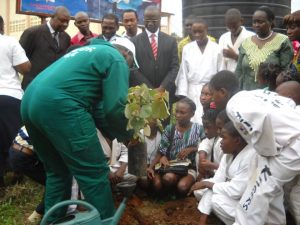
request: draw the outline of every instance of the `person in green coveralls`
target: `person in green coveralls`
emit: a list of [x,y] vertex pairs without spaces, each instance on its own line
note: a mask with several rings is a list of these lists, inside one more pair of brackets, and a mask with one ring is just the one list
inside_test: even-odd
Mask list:
[[[114,46],[104,40],[94,45],[90,45],[78,48],[70,52],[44,70],[27,88],[22,101],[21,108],[22,118],[37,154],[43,163],[47,174],[45,204],[46,213],[53,205],[59,202],[70,199],[71,192],[72,176],[75,177],[84,196],[86,201],[92,204],[99,212],[102,219],[113,216],[115,210],[108,177],[109,169],[96,133],[96,126],[106,136],[112,140],[116,138],[120,141],[130,140],[131,133],[126,130],[127,121],[124,114],[128,91],[129,67],[132,67],[135,56],[135,47],[128,39],[115,40]],[[66,214],[66,207],[52,215],[48,222],[52,222]]]

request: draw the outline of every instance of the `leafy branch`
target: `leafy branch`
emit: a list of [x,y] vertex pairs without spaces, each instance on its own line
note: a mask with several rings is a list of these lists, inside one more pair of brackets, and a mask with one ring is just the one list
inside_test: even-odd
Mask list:
[[[144,84],[139,86],[131,87],[129,90],[127,103],[125,109],[125,115],[128,120],[127,130],[133,130],[134,132],[133,138],[143,142],[144,138],[143,134],[150,137],[151,131],[149,124],[150,122],[155,121],[161,131],[163,129],[161,121],[169,117],[168,105],[167,107],[169,97],[168,92],[160,92],[155,89],[150,89]],[[142,135],[141,130],[144,130]]]

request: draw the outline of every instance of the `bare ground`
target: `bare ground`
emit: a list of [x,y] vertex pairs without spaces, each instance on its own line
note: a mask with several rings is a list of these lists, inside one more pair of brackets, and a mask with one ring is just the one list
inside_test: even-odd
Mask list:
[[[199,223],[200,215],[199,211],[197,209],[197,200],[193,197],[188,197],[183,199],[162,201],[162,200],[159,201],[148,196],[144,197],[139,197],[135,195],[128,201],[126,209],[121,219],[120,225],[196,225]],[[216,218],[212,216],[208,224],[211,225],[216,225],[220,224]]]

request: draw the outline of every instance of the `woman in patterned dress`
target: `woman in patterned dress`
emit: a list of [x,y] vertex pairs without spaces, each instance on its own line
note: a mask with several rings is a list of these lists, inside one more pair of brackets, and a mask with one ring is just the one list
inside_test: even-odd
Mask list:
[[[204,138],[204,132],[203,127],[199,124],[191,122],[191,119],[194,115],[196,108],[195,102],[187,98],[184,98],[177,102],[175,115],[176,121],[176,125],[171,125],[167,126],[163,133],[157,152],[156,156],[150,165],[147,170],[147,175],[149,180],[152,185],[155,192],[163,194],[165,191],[169,191],[175,189],[181,195],[185,196],[195,181],[196,177],[196,170],[195,155],[197,151],[200,140]],[[170,160],[181,159],[185,159],[187,158],[191,160],[191,164],[187,175],[180,175],[170,172],[163,174],[156,173],[154,170],[155,165],[160,162],[162,166],[168,166]]]
[[253,36],[246,39],[241,46],[239,52],[239,57],[237,67],[235,72],[238,76],[240,81],[240,88],[243,90],[252,90],[261,87],[257,81],[257,74],[260,63],[270,63],[279,65],[282,70],[288,69],[293,57],[293,49],[291,44],[287,36],[273,31],[275,17],[273,12],[266,6],[259,7],[254,13],[252,18],[253,24],[253,28],[256,34]]

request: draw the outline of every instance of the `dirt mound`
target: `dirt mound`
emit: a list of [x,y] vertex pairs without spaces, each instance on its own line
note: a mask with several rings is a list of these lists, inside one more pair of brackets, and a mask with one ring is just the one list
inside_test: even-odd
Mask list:
[[[196,225],[199,223],[200,215],[199,211],[197,209],[197,200],[193,197],[189,197],[182,199],[177,200],[159,201],[154,199],[150,197],[141,198],[137,196],[134,196],[128,201],[126,209],[123,215],[121,220],[120,225]],[[211,218],[210,225],[218,224],[214,218]]]

